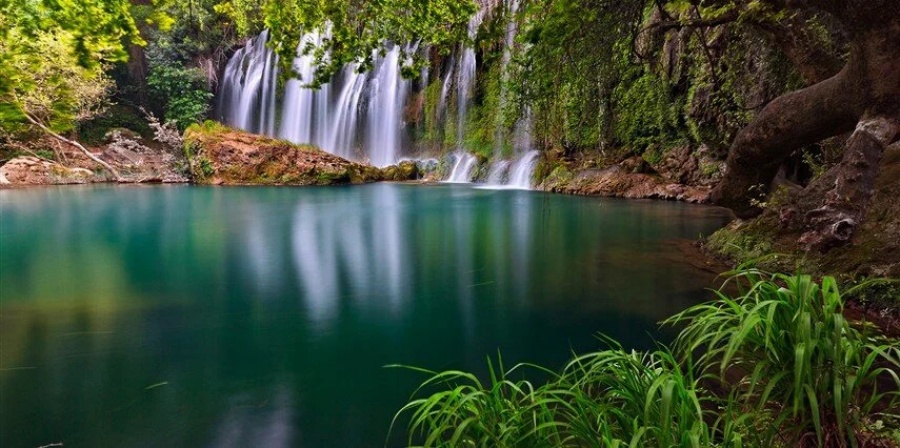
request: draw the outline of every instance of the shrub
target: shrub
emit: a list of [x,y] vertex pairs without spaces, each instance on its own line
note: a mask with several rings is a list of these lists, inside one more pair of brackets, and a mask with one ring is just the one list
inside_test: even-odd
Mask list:
[[193,123],[197,123],[204,119],[208,113],[213,95],[208,89],[205,78],[201,70],[194,68],[185,68],[180,66],[163,64],[153,67],[147,79],[151,94],[161,105],[164,118],[166,122],[175,122],[179,129],[184,130]]

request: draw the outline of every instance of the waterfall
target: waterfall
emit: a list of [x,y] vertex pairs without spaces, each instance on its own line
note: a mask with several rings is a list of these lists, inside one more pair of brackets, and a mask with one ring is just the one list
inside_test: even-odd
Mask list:
[[510,169],[510,161],[500,160],[493,163],[488,175],[487,182],[488,185],[503,185],[504,183],[505,177],[507,177]]
[[[518,12],[520,0],[506,0],[506,4],[507,20],[505,32],[505,38],[501,62],[501,81],[499,102],[501,111],[506,108],[508,95],[509,67],[512,57],[512,52],[518,30],[515,16]],[[498,118],[495,128],[495,145],[494,152],[496,157],[499,157],[502,149],[503,122],[502,118]]]
[[374,166],[385,166],[395,162],[399,154],[399,142],[403,124],[403,109],[410,86],[410,82],[401,78],[400,69],[400,47],[395,45],[381,62],[374,73],[369,100],[368,121],[369,128],[368,135],[368,146],[370,161]]
[[307,47],[321,45],[323,37],[320,33],[309,33],[301,39],[293,67],[299,78],[289,80],[285,86],[283,98],[277,101],[278,59],[267,46],[269,31],[265,31],[251,40],[230,58],[224,73],[219,101],[219,119],[228,125],[248,131],[285,139],[300,144],[314,144],[327,151],[346,158],[366,160],[377,166],[385,166],[397,162],[402,151],[404,130],[403,114],[405,103],[411,89],[411,82],[402,78],[400,68],[401,56],[414,48],[391,47],[383,57],[376,55],[372,73],[358,73],[358,66],[348,65],[328,83],[317,89],[307,88],[315,75],[315,57],[305,54]]
[[457,91],[457,123],[456,127],[457,133],[457,142],[458,148],[462,148],[466,123],[469,99],[472,91],[477,67],[474,48],[465,48],[458,68]]
[[[461,55],[457,69],[456,97],[457,101],[457,121],[456,125],[458,149],[462,149],[468,109],[468,104],[472,95],[476,75],[477,65],[475,49],[461,44],[460,49]],[[468,27],[468,38],[473,39],[476,37],[478,28],[481,24],[486,13],[487,9],[483,7],[469,20]]]
[[513,188],[524,189],[532,189],[532,179],[537,160],[540,151],[533,150],[528,152],[519,159],[511,166],[508,186]]
[[333,108],[333,115],[330,123],[320,120],[326,125],[330,125],[326,136],[320,143],[321,147],[328,148],[337,155],[347,158],[354,158],[353,148],[356,139],[358,119],[359,103],[366,85],[367,78],[365,74],[359,73],[356,64],[344,68],[342,75],[343,80],[342,87]]
[[220,102],[220,119],[231,125],[252,132],[262,133],[273,130],[276,68],[277,58],[266,46],[269,32],[265,31],[256,38],[250,39],[246,45],[235,53],[229,61],[224,72]]
[[473,173],[477,163],[477,157],[471,154],[465,153],[459,153],[455,155],[456,159],[454,166],[449,177],[445,182],[452,183],[467,183],[471,182]]
[[437,117],[439,120],[445,118],[445,111],[447,103],[447,98],[449,94],[453,73],[453,69],[455,66],[455,56],[451,56],[447,71],[442,82],[441,95],[438,102],[437,111]]
[[[360,74],[357,64],[348,64],[327,83],[316,89],[308,88],[316,74],[316,59],[309,51],[322,45],[328,33],[308,33],[301,38],[292,64],[296,77],[285,82],[283,94],[279,95],[279,59],[267,46],[270,34],[264,31],[235,52],[228,62],[223,75],[219,100],[218,119],[231,126],[303,144],[312,144],[347,159],[367,161],[376,166],[386,166],[400,161],[407,143],[406,111],[414,83],[401,77],[401,65],[407,63],[409,55],[429,51],[412,45],[392,45],[373,55],[372,71]],[[466,123],[478,71],[476,51],[472,44],[484,19],[501,1],[480,2],[482,7],[468,22],[468,42],[460,44],[441,70],[432,74],[423,68],[421,85],[426,85],[431,75],[440,86],[441,94],[437,107],[438,120],[453,121],[451,100],[456,102],[456,160],[447,182],[471,182],[478,159],[464,150]],[[526,112],[512,131],[513,158],[501,161],[502,140],[505,133],[497,122],[495,160],[487,177],[488,185],[522,188],[528,188],[536,156],[532,152],[530,113]],[[502,0],[507,16],[500,73],[504,80],[500,94],[501,106],[507,102],[506,84],[517,31],[516,16],[521,0]]]
[[306,87],[312,80],[315,74],[315,58],[311,55],[303,55],[302,52],[308,44],[317,45],[321,42],[321,37],[316,34],[305,36],[298,45],[298,55],[293,62],[293,69],[299,77],[290,80],[286,83],[281,127],[279,137],[298,143],[315,144],[313,124],[314,114],[314,103],[328,103],[327,93],[324,89],[314,90]]

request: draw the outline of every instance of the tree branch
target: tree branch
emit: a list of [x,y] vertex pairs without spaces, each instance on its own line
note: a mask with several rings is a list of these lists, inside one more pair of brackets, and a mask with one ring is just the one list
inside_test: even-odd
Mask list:
[[73,146],[79,149],[90,159],[102,166],[112,174],[117,182],[121,182],[124,180],[115,169],[109,164],[93,154],[86,148],[78,142],[66,138],[53,131],[30,114],[26,112],[24,114],[27,120],[49,135],[63,142]]
[[737,21],[739,17],[739,13],[735,10],[731,10],[720,16],[715,18],[705,19],[685,20],[679,20],[653,23],[644,28],[641,33],[658,30],[663,32],[671,30],[680,30],[684,28],[710,28]]

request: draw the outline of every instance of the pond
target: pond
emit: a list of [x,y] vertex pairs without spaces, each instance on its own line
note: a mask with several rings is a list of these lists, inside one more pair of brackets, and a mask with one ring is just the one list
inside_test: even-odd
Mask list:
[[[559,368],[572,352],[598,349],[597,332],[605,333],[634,348],[651,347],[653,338],[668,338],[657,330],[657,321],[706,298],[714,276],[685,263],[678,241],[710,234],[729,219],[721,209],[673,203],[572,197],[525,191],[494,191],[455,185],[376,184],[367,186],[302,188],[162,186],[143,187],[91,186],[0,190],[0,444],[10,448],[62,443],[67,447],[147,446],[384,447],[392,416],[424,377],[417,372],[383,367],[395,363],[438,369],[459,368],[484,373],[486,357],[502,353],[506,365],[527,361]],[[387,444],[402,444],[404,427]]]

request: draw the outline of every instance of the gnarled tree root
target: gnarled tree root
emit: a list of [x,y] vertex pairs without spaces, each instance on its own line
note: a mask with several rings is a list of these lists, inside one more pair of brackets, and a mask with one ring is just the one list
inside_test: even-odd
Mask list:
[[860,122],[855,132],[848,142],[844,157],[838,169],[838,174],[834,187],[827,195],[822,207],[807,213],[806,218],[808,229],[799,240],[807,249],[827,250],[833,247],[849,243],[858,224],[864,219],[866,207],[874,193],[875,184],[881,159],[885,150],[900,134],[900,118],[892,119],[885,117],[865,117]]

